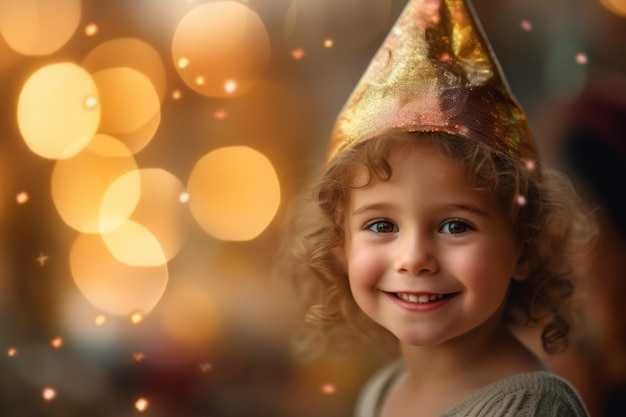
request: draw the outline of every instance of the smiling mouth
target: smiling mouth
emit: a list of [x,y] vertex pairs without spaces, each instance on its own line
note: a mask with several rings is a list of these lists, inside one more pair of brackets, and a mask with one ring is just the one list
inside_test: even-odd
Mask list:
[[446,294],[423,294],[401,293],[392,293],[398,298],[411,303],[421,304],[425,304],[442,300],[443,299],[451,297],[455,295],[454,293]]

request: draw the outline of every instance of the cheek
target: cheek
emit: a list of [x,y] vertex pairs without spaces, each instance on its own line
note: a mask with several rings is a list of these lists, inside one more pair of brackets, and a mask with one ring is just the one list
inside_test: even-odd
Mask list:
[[366,250],[362,248],[353,247],[352,250],[347,253],[347,270],[351,286],[356,285],[369,285],[375,282],[379,272],[378,257]]
[[510,279],[510,271],[502,264],[501,260],[495,259],[497,256],[490,256],[480,253],[469,253],[464,255],[460,261],[458,268],[464,279],[466,285],[470,287],[488,290],[494,292],[499,288],[502,292],[507,290]]

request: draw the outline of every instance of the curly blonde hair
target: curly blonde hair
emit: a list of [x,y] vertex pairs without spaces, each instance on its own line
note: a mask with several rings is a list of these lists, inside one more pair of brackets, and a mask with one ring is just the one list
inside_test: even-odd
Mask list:
[[575,284],[570,261],[591,235],[591,225],[567,176],[553,170],[545,170],[496,151],[480,142],[439,132],[423,132],[413,133],[393,129],[342,152],[312,185],[310,194],[301,200],[294,210],[289,229],[293,236],[286,241],[288,259],[281,270],[293,278],[306,304],[305,319],[306,325],[298,339],[300,347],[311,353],[318,353],[331,341],[336,342],[355,334],[382,342],[389,346],[396,345],[390,333],[365,315],[356,304],[351,294],[346,270],[340,255],[344,245],[344,208],[354,187],[354,176],[365,168],[369,174],[370,184],[376,181],[387,181],[392,175],[392,167],[388,162],[396,146],[409,145],[417,140],[430,142],[447,156],[463,162],[468,176],[477,189],[484,190],[498,202],[510,227],[522,248],[522,258],[530,267],[529,279],[521,281],[512,280],[504,313],[505,320],[511,325],[542,326],[541,338],[544,350],[549,354],[561,352],[567,348],[571,317],[569,304]]

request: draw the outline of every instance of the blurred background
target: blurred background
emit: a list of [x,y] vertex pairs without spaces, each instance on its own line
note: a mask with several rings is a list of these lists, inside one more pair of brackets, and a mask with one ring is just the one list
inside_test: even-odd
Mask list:
[[[302,320],[290,285],[271,274],[288,205],[324,158],[326,142],[336,116],[407,0],[0,0],[0,414],[4,416],[254,416],[258,417],[347,416],[363,381],[388,359],[375,345],[346,352],[333,352],[307,363],[294,358],[289,340]],[[583,287],[593,306],[623,306],[605,301],[621,287],[624,268],[610,263],[624,257],[624,229],[614,194],[623,194],[625,157],[623,87],[626,64],[626,0],[474,0],[474,5],[512,88],[534,127],[544,164],[568,170],[587,199],[602,208],[607,229],[614,237],[600,273],[589,266],[600,264],[593,254],[581,268],[583,276],[604,279],[604,290],[594,292],[595,280]],[[606,314],[592,314],[570,357],[554,364],[579,387],[595,415],[608,414],[608,391],[620,392],[626,372],[607,376],[615,361],[625,362],[623,312],[606,308]],[[606,148],[584,147],[601,136]],[[603,176],[593,175],[606,166],[612,167]]]

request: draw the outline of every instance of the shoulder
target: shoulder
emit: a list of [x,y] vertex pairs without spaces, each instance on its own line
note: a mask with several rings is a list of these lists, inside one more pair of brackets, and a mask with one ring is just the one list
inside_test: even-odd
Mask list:
[[366,384],[362,390],[357,401],[355,411],[355,417],[375,417],[382,401],[388,389],[404,369],[403,363],[400,359],[385,366],[373,375],[373,376]]
[[495,382],[479,390],[459,403],[446,413],[444,417],[471,416],[561,416],[584,417],[588,415],[580,396],[567,381],[556,375],[546,371],[538,371],[514,375]]

